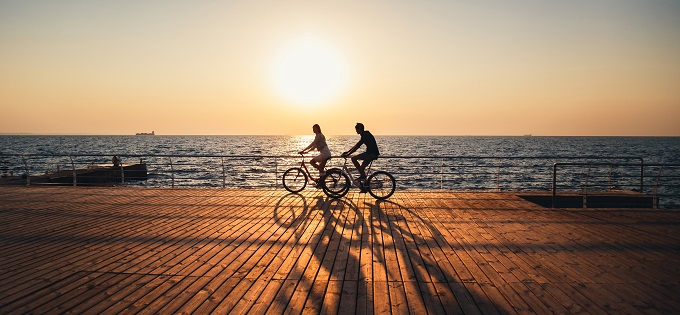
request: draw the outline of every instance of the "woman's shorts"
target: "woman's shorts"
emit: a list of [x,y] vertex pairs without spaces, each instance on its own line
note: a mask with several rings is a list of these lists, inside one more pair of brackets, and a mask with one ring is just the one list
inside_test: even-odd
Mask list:
[[328,159],[331,157],[331,153],[328,147],[326,146],[320,150],[320,154],[317,156],[313,158],[313,160],[319,163]]

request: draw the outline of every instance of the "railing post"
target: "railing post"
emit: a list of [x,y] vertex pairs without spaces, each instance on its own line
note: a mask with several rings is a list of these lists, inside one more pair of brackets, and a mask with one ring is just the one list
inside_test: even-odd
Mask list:
[[275,157],[275,179],[274,177],[275,183],[275,189],[278,189],[278,158]]
[[552,181],[552,208],[555,208],[556,206],[556,175],[558,162],[553,164]]
[[170,163],[171,173],[171,188],[174,188],[175,185],[174,180],[174,169],[173,165],[172,158],[173,157],[169,156],[168,157]]
[[501,160],[499,157],[498,161],[498,165],[497,178],[496,183],[497,181],[497,187],[496,187],[498,192],[500,192],[500,176],[501,164]]
[[26,181],[26,186],[30,186],[30,174],[27,160],[25,156],[22,156],[23,163],[25,167]]
[[222,174],[223,188],[227,187],[226,186],[226,174],[224,161],[224,157],[221,157],[222,170]]
[[583,201],[583,208],[587,208],[587,204],[588,186],[588,182],[591,171],[592,165],[588,165],[588,171],[586,177],[585,183],[584,185],[584,189],[583,194],[584,192]]
[[658,208],[658,191],[659,179],[661,175],[663,170],[663,166],[660,166],[659,171],[656,178],[656,182],[654,188],[654,194],[655,204],[655,208]]
[[613,169],[614,167],[611,163],[609,166],[608,183],[608,191],[612,191],[613,186],[612,185],[612,179]]
[[644,181],[644,159],[642,158],[640,158],[640,191],[641,195],[643,193]]
[[121,184],[124,185],[125,183],[124,167],[122,161],[122,159],[119,159],[119,165],[121,176]]
[[443,190],[443,170],[444,160],[442,157],[441,161],[440,172],[440,190]]
[[73,186],[77,186],[77,174],[75,166],[73,159],[73,158],[70,154],[69,156],[72,166],[72,172],[73,176],[72,180]]

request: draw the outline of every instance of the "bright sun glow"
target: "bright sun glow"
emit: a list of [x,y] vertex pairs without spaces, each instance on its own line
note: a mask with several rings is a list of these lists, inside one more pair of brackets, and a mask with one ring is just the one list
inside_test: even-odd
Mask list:
[[347,67],[343,58],[332,45],[323,41],[309,37],[287,43],[279,53],[273,65],[272,78],[277,91],[287,100],[296,104],[307,106],[315,106],[330,101],[339,95],[345,87],[347,80]]

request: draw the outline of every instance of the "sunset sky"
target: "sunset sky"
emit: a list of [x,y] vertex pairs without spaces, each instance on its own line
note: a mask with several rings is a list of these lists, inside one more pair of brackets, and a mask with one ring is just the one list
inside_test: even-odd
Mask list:
[[0,0],[0,133],[67,134],[132,134],[140,132],[175,135],[283,135],[310,134],[312,124],[319,123],[327,135],[354,134],[354,123],[361,122],[376,135],[641,135],[680,136],[680,1],[664,0],[370,1],[196,1]]

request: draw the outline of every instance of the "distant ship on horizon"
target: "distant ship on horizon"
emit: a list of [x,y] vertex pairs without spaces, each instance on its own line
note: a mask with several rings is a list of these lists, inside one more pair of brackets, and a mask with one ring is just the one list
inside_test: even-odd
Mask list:
[[140,133],[136,133],[136,135],[155,135],[155,131],[150,132],[152,133],[146,133],[144,132]]

